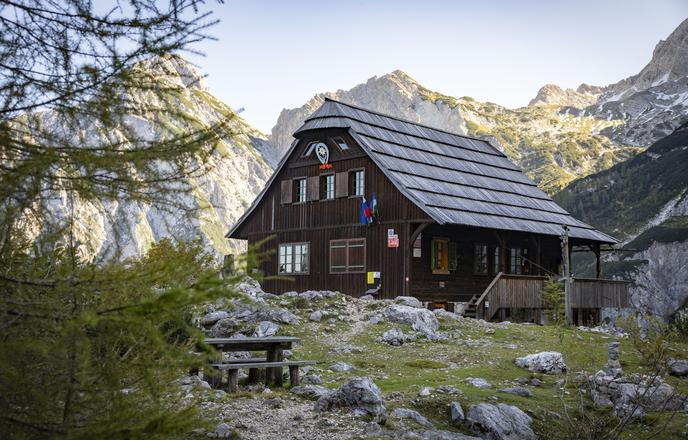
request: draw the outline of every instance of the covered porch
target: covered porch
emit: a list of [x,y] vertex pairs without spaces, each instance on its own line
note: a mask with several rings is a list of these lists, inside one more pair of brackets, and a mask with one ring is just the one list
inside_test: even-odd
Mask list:
[[[415,296],[432,308],[443,308],[486,320],[507,320],[543,323],[545,317],[541,291],[548,276],[560,277],[563,256],[560,236],[455,225],[439,225],[435,223],[423,223],[410,227],[405,295]],[[599,323],[604,309],[628,307],[628,282],[603,279],[601,260],[603,248],[599,242],[571,238],[569,252],[585,250],[595,253],[596,259],[595,276],[588,278],[573,278],[571,299],[574,322],[583,325]]]

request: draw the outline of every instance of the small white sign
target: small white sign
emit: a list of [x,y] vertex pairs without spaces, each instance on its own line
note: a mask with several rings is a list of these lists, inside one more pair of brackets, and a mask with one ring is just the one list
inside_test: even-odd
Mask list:
[[388,229],[387,231],[388,237],[392,237],[392,236],[396,235],[394,229]]
[[420,258],[422,256],[421,249],[422,248],[413,248],[413,257],[418,258]]
[[378,278],[379,280],[380,276],[380,272],[378,270],[377,272],[373,272],[373,276],[374,278]]

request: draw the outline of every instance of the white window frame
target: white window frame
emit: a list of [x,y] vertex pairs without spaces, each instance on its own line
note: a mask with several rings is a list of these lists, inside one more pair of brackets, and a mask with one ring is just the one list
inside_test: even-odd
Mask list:
[[307,178],[295,178],[296,184],[296,199],[295,203],[305,203],[307,199]]
[[362,169],[352,171],[353,175],[353,196],[359,197],[363,197],[365,193],[365,171],[366,170]]
[[325,200],[335,200],[335,174],[328,174],[323,176],[325,182],[323,194]]
[[287,274],[291,275],[298,274],[310,274],[310,242],[297,242],[295,243],[281,243],[278,245],[277,274]]

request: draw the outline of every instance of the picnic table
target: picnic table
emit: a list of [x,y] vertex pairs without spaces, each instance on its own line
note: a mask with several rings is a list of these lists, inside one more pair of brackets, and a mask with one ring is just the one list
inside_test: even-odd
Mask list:
[[208,373],[210,386],[218,387],[221,382],[221,371],[228,371],[228,391],[233,392],[237,390],[238,370],[244,368],[249,369],[249,382],[255,382],[258,376],[259,369],[264,368],[266,372],[266,380],[267,384],[283,385],[283,367],[289,367],[291,386],[299,385],[298,367],[316,364],[311,361],[285,361],[283,351],[292,348],[293,344],[299,342],[301,338],[285,336],[273,336],[271,337],[222,338],[205,338],[205,343],[218,349],[221,353],[230,352],[267,352],[265,357],[254,357],[246,359],[234,359],[227,361],[221,359],[211,362],[210,368],[220,372],[220,376]]

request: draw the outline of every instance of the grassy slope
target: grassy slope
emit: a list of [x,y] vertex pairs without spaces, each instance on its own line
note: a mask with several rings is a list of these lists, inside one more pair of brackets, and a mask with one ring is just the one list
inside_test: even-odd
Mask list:
[[[606,364],[606,345],[613,340],[607,335],[570,329],[564,331],[563,343],[560,343],[557,328],[548,326],[483,324],[471,319],[441,319],[441,331],[460,334],[460,338],[441,343],[420,342],[394,347],[376,341],[386,330],[398,326],[406,333],[411,331],[408,326],[387,323],[369,324],[365,321],[345,322],[357,314],[350,311],[357,307],[359,316],[380,311],[385,306],[380,302],[368,304],[349,299],[345,307],[339,296],[333,299],[322,300],[311,309],[295,310],[303,320],[302,324],[282,327],[280,334],[299,336],[303,341],[294,348],[295,358],[316,360],[326,386],[336,387],[352,376],[370,376],[385,394],[398,391],[404,395],[403,400],[388,401],[388,408],[401,407],[414,408],[433,422],[438,428],[451,430],[448,405],[452,401],[460,401],[465,411],[473,404],[489,401],[490,396],[498,396],[500,402],[513,404],[533,414],[536,431],[545,437],[552,425],[545,415],[547,410],[562,413],[562,404],[555,383],[562,375],[534,375],[545,382],[541,387],[529,387],[534,393],[534,397],[528,398],[497,392],[497,388],[515,386],[518,378],[534,376],[513,364],[514,358],[540,351],[554,350],[562,352],[571,372],[585,371],[593,374]],[[654,423],[668,422],[670,435],[661,438],[679,438],[688,420],[688,415],[682,414],[670,420],[668,413],[649,417]],[[622,344],[621,362],[627,373],[642,371],[640,359],[625,340]],[[416,396],[422,386],[450,385],[463,390],[463,397],[439,394],[424,398]],[[341,315],[345,318],[330,325],[326,316],[320,323],[308,322],[308,314],[315,309],[332,312],[331,316]],[[344,361],[357,367],[353,372],[337,373],[327,371],[327,367],[337,361]],[[490,389],[477,389],[464,382],[467,377],[483,377],[494,386]],[[330,351],[333,347],[355,346],[361,348],[361,353],[335,355]],[[684,393],[688,393],[688,379],[671,378],[666,379]],[[688,343],[674,343],[675,357],[688,356]],[[280,299],[282,305],[294,305],[293,300]],[[516,344],[519,348],[509,349],[508,344]],[[625,438],[636,438],[637,431]],[[470,347],[460,341],[472,341]],[[570,401],[573,396],[569,395],[564,398]]]

